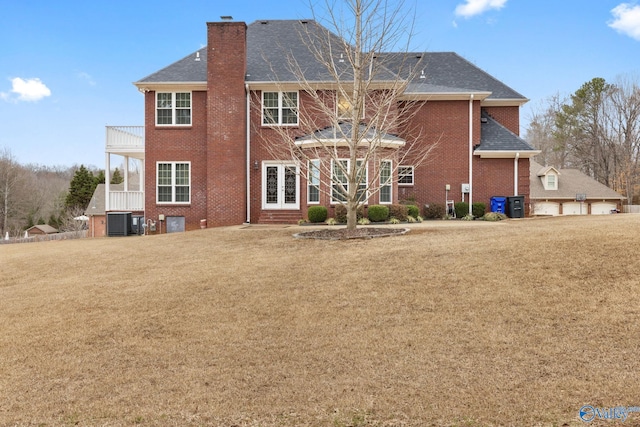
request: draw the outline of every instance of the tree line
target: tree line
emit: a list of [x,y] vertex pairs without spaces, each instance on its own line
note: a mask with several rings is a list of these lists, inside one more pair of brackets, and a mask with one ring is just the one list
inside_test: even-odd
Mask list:
[[[34,164],[20,164],[7,148],[0,150],[0,230],[3,237],[7,232],[12,236],[19,236],[21,232],[37,224],[47,224],[61,231],[77,229],[78,223],[72,219],[83,214],[98,184],[106,182],[104,170],[80,165],[75,165],[70,167],[58,166],[46,166]],[[112,175],[111,183],[121,183],[124,179],[117,168]]]
[[630,204],[640,204],[640,86],[637,80],[628,76],[622,76],[612,83],[607,82],[602,78],[595,78],[585,83],[574,93],[567,97],[556,95],[544,101],[538,111],[533,113],[525,137],[533,145],[542,151],[536,158],[539,163],[560,168],[574,168],[627,197]]

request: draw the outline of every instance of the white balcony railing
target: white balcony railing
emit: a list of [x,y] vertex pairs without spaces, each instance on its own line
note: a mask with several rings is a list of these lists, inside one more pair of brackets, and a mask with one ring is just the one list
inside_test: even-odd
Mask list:
[[144,192],[140,191],[109,191],[109,211],[144,211]]
[[144,126],[106,126],[106,152],[114,154],[127,154],[133,157],[144,158]]

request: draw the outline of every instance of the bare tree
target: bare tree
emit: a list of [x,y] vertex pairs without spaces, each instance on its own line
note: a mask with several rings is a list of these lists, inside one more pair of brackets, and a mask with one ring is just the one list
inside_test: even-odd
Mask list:
[[3,235],[7,232],[12,233],[20,228],[23,209],[25,202],[24,195],[27,178],[24,168],[20,165],[12,154],[9,149],[3,148],[0,153],[0,227]]
[[[299,62],[295,56],[287,54],[289,71],[295,76],[307,100],[298,111],[298,136],[287,127],[274,127],[283,142],[279,144],[266,144],[267,148],[275,158],[295,158],[306,176],[312,175],[324,184],[318,187],[335,201],[345,205],[347,213],[347,229],[354,230],[357,224],[357,209],[382,188],[390,186],[400,164],[409,159],[415,167],[424,162],[436,143],[416,143],[420,134],[419,130],[409,128],[412,118],[424,101],[416,101],[407,96],[407,89],[420,68],[421,54],[409,54],[407,49],[413,26],[402,6],[383,0],[346,0],[344,15],[334,4],[327,0],[324,5],[327,19],[319,20],[314,10],[314,19],[324,25],[307,27],[298,34],[314,60],[325,71],[322,85],[305,73],[309,64]],[[411,142],[399,137],[399,133],[412,136]],[[297,100],[284,99],[285,105],[295,105]],[[255,94],[253,105],[261,105]],[[405,48],[398,53],[397,48],[401,43]],[[270,115],[268,109],[262,114]]]

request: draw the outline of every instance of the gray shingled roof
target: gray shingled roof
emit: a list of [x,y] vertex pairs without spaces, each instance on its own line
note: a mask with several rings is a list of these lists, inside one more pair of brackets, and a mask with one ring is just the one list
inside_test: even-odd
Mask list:
[[[306,79],[313,82],[320,82],[333,80],[324,66],[316,60],[309,48],[309,43],[329,37],[332,42],[333,56],[338,58],[342,49],[343,41],[324,27],[312,20],[259,20],[247,26],[247,82],[294,82],[299,80],[292,71],[291,58],[299,65]],[[451,52],[379,53],[376,58],[382,66],[376,77],[381,80],[393,79],[398,75],[409,76],[409,70],[417,67],[418,72],[408,88],[408,93],[444,93],[483,91],[492,93],[488,99],[500,99],[527,100],[522,95],[455,53]],[[169,83],[206,82],[207,76],[206,63],[207,49],[203,48],[178,61],[142,79],[138,83]],[[343,78],[350,79],[349,68],[346,61]],[[424,71],[424,79],[419,79],[420,71]],[[195,60],[199,52],[200,61]]]
[[545,167],[530,159],[530,199],[575,199],[577,194],[586,194],[587,199],[624,199],[626,198],[615,191],[593,179],[576,169],[556,169],[559,173],[557,180],[558,190],[545,190],[542,182],[542,178],[538,175]]
[[482,109],[481,115],[482,119],[481,126],[481,144],[476,148],[475,152],[481,153],[483,151],[509,151],[518,152],[537,151],[534,147],[514,133],[509,130],[496,121]]

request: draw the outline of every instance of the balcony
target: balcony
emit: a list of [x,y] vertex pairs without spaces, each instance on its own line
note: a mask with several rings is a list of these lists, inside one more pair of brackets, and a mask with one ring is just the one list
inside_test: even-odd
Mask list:
[[[106,139],[105,150],[106,156],[105,175],[105,211],[144,211],[144,161],[145,157],[144,126],[106,126]],[[115,164],[121,168],[124,180],[123,184],[110,184],[111,178],[113,155],[124,157]]]
[[136,158],[141,160],[144,159],[144,126],[106,126],[106,153]]

